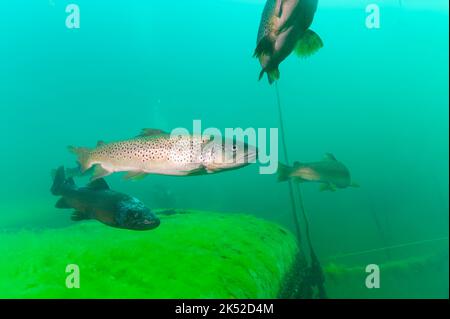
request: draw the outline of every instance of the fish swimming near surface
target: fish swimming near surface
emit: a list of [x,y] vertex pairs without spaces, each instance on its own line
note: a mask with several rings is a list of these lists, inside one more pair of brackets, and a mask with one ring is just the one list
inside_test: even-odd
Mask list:
[[359,187],[357,183],[352,182],[350,173],[346,166],[337,160],[333,155],[328,153],[325,156],[323,160],[319,162],[307,163],[302,163],[296,162],[293,167],[292,167],[279,163],[278,172],[278,181],[286,181],[289,179],[299,182],[315,182],[322,183],[321,191],[334,191],[338,188],[341,189],[349,187]]
[[64,167],[60,167],[56,172],[51,191],[53,195],[62,197],[57,201],[55,207],[62,209],[76,209],[71,218],[75,222],[76,221],[95,219],[109,226],[125,229],[134,230],[148,230],[153,229],[159,226],[160,221],[141,201],[134,197],[111,190],[104,179],[98,179],[92,182],[85,187],[78,188],[75,184],[73,178],[66,178]]
[[253,56],[258,58],[262,67],[260,75],[260,80],[266,72],[270,84],[279,79],[280,75],[278,65],[294,51],[299,57],[306,57],[311,55],[323,47],[323,43],[320,37],[313,31],[309,29],[312,23],[318,4],[318,0],[267,0],[262,16],[257,37],[257,46]]
[[213,137],[190,135],[172,135],[156,129],[144,129],[140,135],[132,139],[109,143],[99,142],[94,149],[71,147],[68,149],[77,155],[82,173],[94,166],[92,180],[106,176],[116,172],[127,172],[126,179],[137,179],[149,174],[156,174],[180,176],[189,176],[215,173],[227,170],[240,168],[256,161],[257,149],[245,143],[227,142],[223,139],[217,139]]

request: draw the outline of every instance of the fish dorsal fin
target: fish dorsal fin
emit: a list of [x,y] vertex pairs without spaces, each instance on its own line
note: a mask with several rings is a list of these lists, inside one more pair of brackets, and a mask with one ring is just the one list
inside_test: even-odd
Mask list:
[[66,179],[66,184],[71,186],[75,186],[75,183],[73,178],[71,177]]
[[326,153],[324,156],[324,160],[333,161],[337,161],[334,155],[330,153]]
[[301,162],[297,161],[296,160],[293,164],[293,165],[295,168],[298,167],[302,166]]
[[108,190],[110,189],[107,183],[103,178],[99,178],[89,183],[87,186],[89,188],[97,190]]
[[164,131],[160,129],[147,128],[143,128],[139,136],[141,137],[150,136],[166,134],[169,134]]
[[100,140],[100,141],[97,142],[97,147],[98,147],[102,146],[106,144],[105,142]]

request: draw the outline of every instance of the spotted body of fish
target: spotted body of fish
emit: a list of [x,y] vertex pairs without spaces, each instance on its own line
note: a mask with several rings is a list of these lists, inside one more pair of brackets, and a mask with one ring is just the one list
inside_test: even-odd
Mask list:
[[299,182],[315,182],[323,184],[321,190],[335,191],[337,188],[358,187],[358,184],[352,182],[350,172],[346,166],[340,162],[331,154],[326,154],[323,160],[319,162],[307,163],[295,163],[293,168],[279,163],[278,176],[279,181],[286,181],[289,179]]
[[75,221],[95,219],[109,226],[119,228],[134,230],[149,230],[159,226],[160,221],[141,201],[134,197],[111,190],[104,179],[98,179],[92,182],[85,187],[78,188],[75,184],[72,178],[66,178],[64,168],[60,167],[56,172],[53,184],[51,191],[53,195],[62,197],[56,202],[56,207],[62,209],[74,209],[71,219]]
[[156,174],[182,176],[216,173],[221,171],[239,168],[256,161],[257,149],[244,143],[226,142],[222,140],[217,140],[212,137],[208,137],[189,135],[173,135],[154,129],[145,129],[141,135],[133,139],[110,143],[99,142],[95,149],[70,147],[71,151],[76,154],[82,171],[86,171],[94,166],[94,173],[92,179],[103,177],[116,172],[128,172],[125,178],[138,178],[150,174]]
[[260,80],[266,72],[270,84],[279,78],[280,74],[279,69],[279,64],[294,51],[301,57],[309,56],[319,50],[324,45],[319,36],[309,28],[313,21],[314,16],[317,9],[318,0],[267,0],[261,19],[257,39],[257,46],[255,50],[254,56],[258,58],[262,67],[260,75]]

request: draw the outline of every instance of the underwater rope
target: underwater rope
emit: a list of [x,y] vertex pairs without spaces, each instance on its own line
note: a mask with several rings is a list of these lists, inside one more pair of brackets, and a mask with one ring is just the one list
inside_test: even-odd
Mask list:
[[[301,245],[301,233],[295,201],[294,187],[292,186],[295,184],[301,213],[305,224],[305,230],[307,242],[310,254],[310,259],[311,263],[307,275],[309,285],[317,287],[319,298],[323,299],[327,298],[327,296],[324,284],[325,278],[323,270],[313,247],[310,235],[309,226],[309,221],[306,214],[301,190],[299,184],[293,182],[289,179],[288,181],[293,217],[299,243]],[[278,85],[278,81],[275,81],[275,86],[277,101],[279,120],[279,124],[281,132],[281,138],[286,165],[289,165],[289,161],[286,141],[285,136],[285,131],[281,104],[281,100]]]
[[[376,211],[375,210],[374,211],[372,206],[370,206],[370,211],[374,220],[377,231],[381,241],[384,246],[387,246],[387,240],[382,226],[378,215]],[[388,250],[387,248],[385,252],[387,260],[391,261],[392,259],[389,248]]]
[[[286,165],[289,165],[289,161],[285,137],[285,132],[283,119],[283,115],[281,105],[281,101],[277,81],[275,81],[275,86],[277,101],[279,120],[279,124],[281,132],[281,138],[284,156],[285,162],[286,160]],[[295,229],[297,237],[299,244],[302,242],[301,238],[301,234],[300,225],[298,219],[294,193],[293,182],[289,179],[288,181],[289,191],[291,202],[292,213],[294,222]]]
[[324,284],[325,284],[325,276],[320,262],[315,252],[312,242],[310,234],[309,225],[309,221],[304,207],[303,198],[300,187],[298,183],[296,183],[296,189],[299,197],[300,207],[305,224],[305,231],[309,249],[310,253],[311,264],[310,268],[310,272],[309,276],[314,280],[313,285],[317,286],[319,298],[323,299],[327,299],[327,296]]
[[333,260],[348,257],[358,256],[371,253],[380,252],[382,251],[394,249],[401,248],[428,243],[429,243],[446,240],[447,242],[449,239],[449,237],[441,237],[439,238],[429,239],[418,241],[400,244],[390,246],[386,247],[371,249],[355,252],[339,255],[329,258],[329,260]]

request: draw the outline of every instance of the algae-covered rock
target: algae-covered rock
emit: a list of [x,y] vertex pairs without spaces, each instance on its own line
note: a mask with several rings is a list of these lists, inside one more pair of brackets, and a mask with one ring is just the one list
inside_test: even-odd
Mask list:
[[[248,215],[205,212],[179,212],[161,216],[161,226],[153,231],[139,232],[111,228],[94,221],[80,223],[67,228],[0,234],[0,297],[5,298],[275,298],[279,293],[283,279],[293,265],[298,249],[294,236],[280,226]],[[67,289],[66,284],[66,268],[67,264],[77,264],[80,270],[80,288]]]

